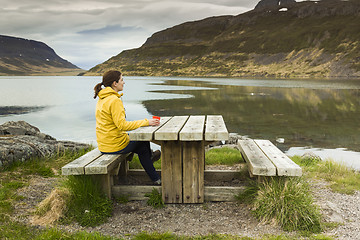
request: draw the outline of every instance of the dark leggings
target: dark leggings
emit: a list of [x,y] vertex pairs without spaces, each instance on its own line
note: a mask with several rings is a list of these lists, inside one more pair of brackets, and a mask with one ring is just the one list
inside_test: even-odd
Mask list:
[[141,164],[148,175],[152,181],[156,181],[160,179],[159,175],[156,171],[153,165],[151,158],[151,154],[152,154],[150,146],[150,142],[146,141],[130,141],[128,145],[123,149],[119,151],[115,152],[107,153],[104,154],[117,154],[119,153],[124,154],[132,152],[137,154],[139,158]]

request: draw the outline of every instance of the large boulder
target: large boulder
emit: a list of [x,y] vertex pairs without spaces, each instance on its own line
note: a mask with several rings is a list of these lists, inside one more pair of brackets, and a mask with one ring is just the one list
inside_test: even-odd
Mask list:
[[91,147],[87,144],[79,143],[68,141],[58,141],[49,135],[40,132],[38,128],[24,121],[10,121],[0,125],[0,167],[18,161],[24,161],[36,157],[46,157],[66,150],[75,151]]

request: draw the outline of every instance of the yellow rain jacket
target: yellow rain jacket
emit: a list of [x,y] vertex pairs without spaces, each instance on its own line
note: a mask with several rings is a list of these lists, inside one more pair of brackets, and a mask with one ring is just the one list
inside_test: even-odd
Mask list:
[[96,110],[95,114],[96,118],[96,135],[97,139],[98,147],[101,152],[114,152],[119,151],[126,147],[130,140],[128,135],[126,131],[134,130],[140,127],[149,125],[148,119],[133,121],[126,121],[125,116],[125,110],[121,99],[120,98],[122,95],[119,94],[110,87],[106,87],[100,91],[98,95],[99,99],[96,106]]

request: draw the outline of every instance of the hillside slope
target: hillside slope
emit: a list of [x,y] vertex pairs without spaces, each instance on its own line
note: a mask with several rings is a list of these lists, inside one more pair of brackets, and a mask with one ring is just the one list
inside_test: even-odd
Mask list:
[[52,48],[41,42],[14,37],[0,35],[0,75],[33,75],[56,74],[60,74],[77,73],[81,71],[78,67],[58,56]]
[[89,70],[85,75],[98,75],[109,69],[119,69],[127,75],[176,76],[250,76],[273,77],[360,77],[360,0],[343,1],[337,0],[324,0],[317,2],[302,2],[294,3],[290,1],[284,4],[257,9],[235,16],[225,16],[213,17],[198,21],[184,23],[168,29],[153,34],[140,48],[124,51]]

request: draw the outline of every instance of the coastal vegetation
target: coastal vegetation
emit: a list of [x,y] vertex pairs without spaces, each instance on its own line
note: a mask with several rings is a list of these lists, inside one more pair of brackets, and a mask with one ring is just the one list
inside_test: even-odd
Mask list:
[[295,156],[291,159],[303,168],[307,176],[311,179],[321,179],[327,181],[330,185],[330,187],[333,191],[345,194],[353,194],[357,191],[360,191],[360,176],[359,172],[349,168],[342,164],[336,162],[330,159],[324,161],[317,157],[313,156],[303,157]]
[[[25,198],[19,194],[19,190],[29,185],[29,180],[35,176],[63,179],[62,184],[55,184],[53,189],[59,189],[61,193],[52,199],[65,200],[59,208],[67,209],[69,213],[65,210],[60,219],[61,224],[70,224],[74,221],[86,226],[94,226],[101,223],[111,214],[112,204],[100,191],[89,178],[69,179],[58,174],[63,165],[82,155],[85,152],[62,152],[51,158],[35,159],[24,162],[17,162],[0,170],[0,239],[119,239],[114,237],[105,236],[96,232],[89,233],[83,231],[69,233],[55,227],[41,228],[31,226],[17,220],[13,215],[15,204]],[[294,235],[268,235],[260,236],[255,239],[299,239],[306,235],[306,239],[331,239],[333,238],[318,233],[331,226],[324,224],[317,207],[313,202],[310,189],[310,182],[319,179],[325,180],[332,184],[337,184],[342,187],[334,187],[333,190],[343,193],[350,194],[360,190],[360,181],[359,174],[341,165],[326,161],[322,161],[315,157],[296,157],[292,159],[304,168],[304,177],[298,178],[272,178],[258,182],[248,181],[248,189],[238,195],[239,201],[247,203],[256,217],[261,221],[277,222],[284,230],[298,232]],[[153,233],[141,232],[131,236],[131,239],[234,239],[251,239],[255,238],[216,234],[212,234],[204,236],[181,236],[171,233]],[[240,154],[235,155],[234,149],[225,148],[215,149],[207,151],[207,163],[234,165],[235,157],[237,162],[242,161]],[[45,202],[48,197],[39,205],[35,215],[44,216],[48,212],[56,211],[51,201]],[[153,192],[151,204],[158,208],[159,194]],[[70,193],[76,190],[77,199]],[[77,218],[82,214],[82,218]],[[344,190],[348,186],[348,190]]]

